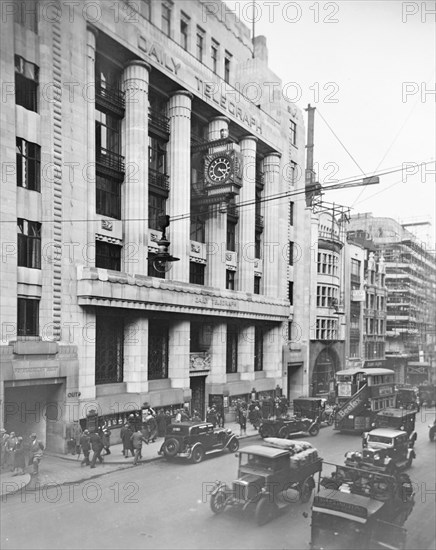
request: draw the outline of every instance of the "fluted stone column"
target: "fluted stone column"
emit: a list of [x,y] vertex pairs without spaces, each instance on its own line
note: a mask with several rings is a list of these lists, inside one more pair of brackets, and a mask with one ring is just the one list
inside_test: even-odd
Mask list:
[[242,188],[236,202],[242,204],[239,210],[238,237],[238,257],[237,290],[254,293],[254,274],[255,252],[255,199],[256,185],[255,181],[256,167],[256,145],[257,139],[253,136],[248,136],[240,141],[243,166]]
[[[207,286],[211,286],[219,288],[225,288],[226,280],[226,259],[227,237],[227,219],[226,206],[223,204],[209,206],[208,218],[206,224],[207,264],[205,274],[205,281]],[[220,116],[215,118],[209,123],[208,134],[208,140],[212,141],[220,139],[222,131],[228,133],[228,126],[229,120],[225,117]]]
[[264,178],[264,195],[266,207],[265,209],[263,274],[264,294],[267,296],[276,297],[280,297],[280,262],[284,261],[282,256],[283,251],[280,245],[281,242],[279,232],[280,209],[279,204],[280,200],[276,199],[268,200],[279,193],[280,181],[280,155],[276,152],[265,157],[263,162]]
[[170,253],[174,256],[180,258],[180,261],[174,262],[167,276],[171,279],[189,283],[190,230],[190,192],[191,180],[190,176],[191,156],[190,146],[191,124],[191,110],[192,94],[182,90],[174,93],[169,101],[168,112],[170,123],[170,137],[168,147],[169,170],[170,180],[170,192],[168,204],[168,213],[170,217],[170,225],[168,235],[171,242]]
[[[95,92],[93,96],[87,96],[87,134],[86,138],[87,142],[87,164],[85,172],[87,191],[87,252],[84,256],[87,266],[95,266],[95,254],[91,252],[94,248],[95,240],[95,226],[96,202],[96,149],[95,126]],[[98,34],[98,30],[88,27],[87,32],[87,64],[86,69],[88,86],[95,82],[95,62],[96,42]]]
[[140,60],[134,60],[127,65],[124,72],[125,110],[125,153],[126,173],[124,185],[124,270],[128,273],[147,274],[148,236],[148,118],[149,102],[148,98],[149,72],[150,68],[148,64]]
[[125,326],[124,353],[124,380],[126,383],[126,389],[127,393],[146,393],[148,390],[148,335],[149,319],[142,317],[133,320]]
[[238,337],[238,370],[241,374],[241,380],[255,380],[254,365],[255,343],[255,328],[253,325],[249,326],[241,327]]
[[189,389],[190,383],[189,373],[190,361],[190,321],[178,321],[171,324],[169,332],[169,371],[168,375],[170,379],[173,388],[178,388]]

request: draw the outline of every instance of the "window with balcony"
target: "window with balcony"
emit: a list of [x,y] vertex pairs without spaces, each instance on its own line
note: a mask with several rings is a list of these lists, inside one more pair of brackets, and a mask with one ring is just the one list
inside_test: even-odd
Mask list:
[[292,145],[296,145],[297,141],[297,123],[292,120],[290,120],[289,125],[289,135],[290,141]]
[[227,324],[226,347],[226,373],[230,374],[237,372],[238,362],[238,329],[237,325]]
[[98,108],[104,111],[109,111],[121,117],[124,115],[125,99],[124,93],[121,89],[121,78],[122,72],[121,68],[112,61],[100,54],[96,54],[95,68],[96,104]]
[[19,218],[17,220],[17,228],[18,266],[36,269],[41,269],[41,223]]
[[96,246],[95,267],[102,268],[111,270],[120,271],[121,269],[121,253],[122,247],[118,245],[97,240],[95,244]]
[[97,172],[96,179],[96,213],[102,215],[117,219],[121,219],[121,182],[115,179],[111,179],[110,177],[99,175]]
[[219,43],[212,39],[211,50],[211,66],[214,73],[218,73],[218,65],[219,47]]
[[151,319],[149,322],[148,345],[148,380],[168,379],[168,373],[169,327],[168,322],[155,319]]
[[197,27],[196,38],[196,55],[197,59],[201,62],[203,62],[204,50],[205,31],[199,27]]
[[235,290],[235,271],[231,270],[226,270],[226,289],[231,290]]
[[254,362],[254,371],[256,372],[263,371],[263,362],[264,348],[263,344],[264,340],[264,332],[262,327],[256,325],[255,329]]
[[169,38],[171,35],[171,16],[172,12],[171,5],[167,3],[163,3],[165,4],[162,4],[162,32],[168,36]]
[[235,251],[236,249],[236,223],[234,223],[228,220],[227,223],[227,241],[226,245],[228,251]]
[[100,313],[96,315],[95,357],[95,385],[105,384],[118,383],[123,382],[124,344],[124,319],[118,315]]
[[149,184],[164,191],[168,191],[169,179],[167,172],[166,147],[166,142],[162,139],[155,137],[149,136]]
[[192,284],[200,285],[204,285],[205,279],[205,266],[206,265],[195,262],[190,262],[190,273],[189,282]]
[[224,79],[226,83],[230,83],[231,71],[232,54],[226,51],[225,53],[224,60]]
[[183,48],[187,51],[188,51],[189,47],[189,17],[185,14],[182,11],[181,15],[180,26],[180,43]]
[[21,106],[28,110],[36,112],[38,111],[38,96],[39,70],[38,66],[26,60],[20,56],[15,55],[15,98],[16,104]]
[[160,230],[160,225],[159,221],[159,217],[166,214],[166,200],[165,196],[153,193],[149,193],[149,212],[148,210],[149,218],[148,227],[151,229]]
[[261,294],[261,277],[255,275],[254,280],[254,294]]
[[39,32],[38,31],[38,0],[23,0],[19,2],[15,2],[14,9],[14,21],[20,25],[30,30],[35,33]]
[[124,159],[121,155],[121,120],[117,117],[96,109],[96,151],[97,171],[102,170],[120,173],[124,173]]
[[20,187],[35,191],[40,191],[41,152],[41,146],[18,137],[16,139],[16,160],[17,186]]
[[28,336],[39,336],[39,300],[21,297],[17,301],[17,334],[19,337]]

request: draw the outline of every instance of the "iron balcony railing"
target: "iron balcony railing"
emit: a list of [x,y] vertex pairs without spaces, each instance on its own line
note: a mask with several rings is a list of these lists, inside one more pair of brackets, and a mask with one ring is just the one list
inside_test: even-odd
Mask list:
[[96,105],[104,108],[108,108],[109,110],[113,111],[121,116],[123,116],[125,108],[125,93],[119,89],[115,87],[109,85],[100,81],[96,81]]
[[96,160],[97,164],[105,168],[119,172],[125,172],[125,166],[124,157],[114,152],[103,148],[97,150],[96,156]]
[[149,178],[149,185],[152,185],[160,189],[167,191],[169,190],[169,177],[167,174],[161,173],[151,168],[150,167],[148,172]]
[[170,129],[169,118],[165,115],[161,113],[155,111],[149,108],[149,125],[156,130],[164,133],[169,135]]

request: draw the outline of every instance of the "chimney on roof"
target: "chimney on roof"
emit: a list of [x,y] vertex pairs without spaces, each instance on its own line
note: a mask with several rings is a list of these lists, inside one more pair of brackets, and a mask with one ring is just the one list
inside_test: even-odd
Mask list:
[[263,62],[264,64],[268,65],[268,51],[266,37],[261,35],[254,37],[254,58],[259,60]]

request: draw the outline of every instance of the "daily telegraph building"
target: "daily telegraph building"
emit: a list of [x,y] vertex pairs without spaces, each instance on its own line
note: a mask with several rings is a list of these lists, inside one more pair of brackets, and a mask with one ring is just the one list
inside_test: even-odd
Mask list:
[[[303,309],[292,291],[305,262],[301,252],[295,265],[291,243],[298,240],[300,252],[304,249],[304,203],[284,195],[303,187],[304,135],[301,112],[283,98],[279,79],[268,69],[265,40],[260,36],[252,43],[248,28],[236,18],[193,1],[84,2],[82,7],[52,1],[2,3],[1,35],[2,111],[1,149],[3,166],[1,213],[2,244],[1,281],[2,318],[1,391],[3,425],[25,436],[35,430],[51,449],[62,449],[67,427],[94,410],[112,425],[122,422],[125,414],[146,402],[153,406],[170,408],[187,403],[202,412],[214,397],[221,399],[229,415],[235,398],[275,392],[277,387],[301,393],[304,380],[296,370],[288,380],[287,364],[303,365],[303,351],[288,352],[288,323]],[[169,253],[180,260],[162,265],[152,261],[162,234],[162,215],[169,216]]]

